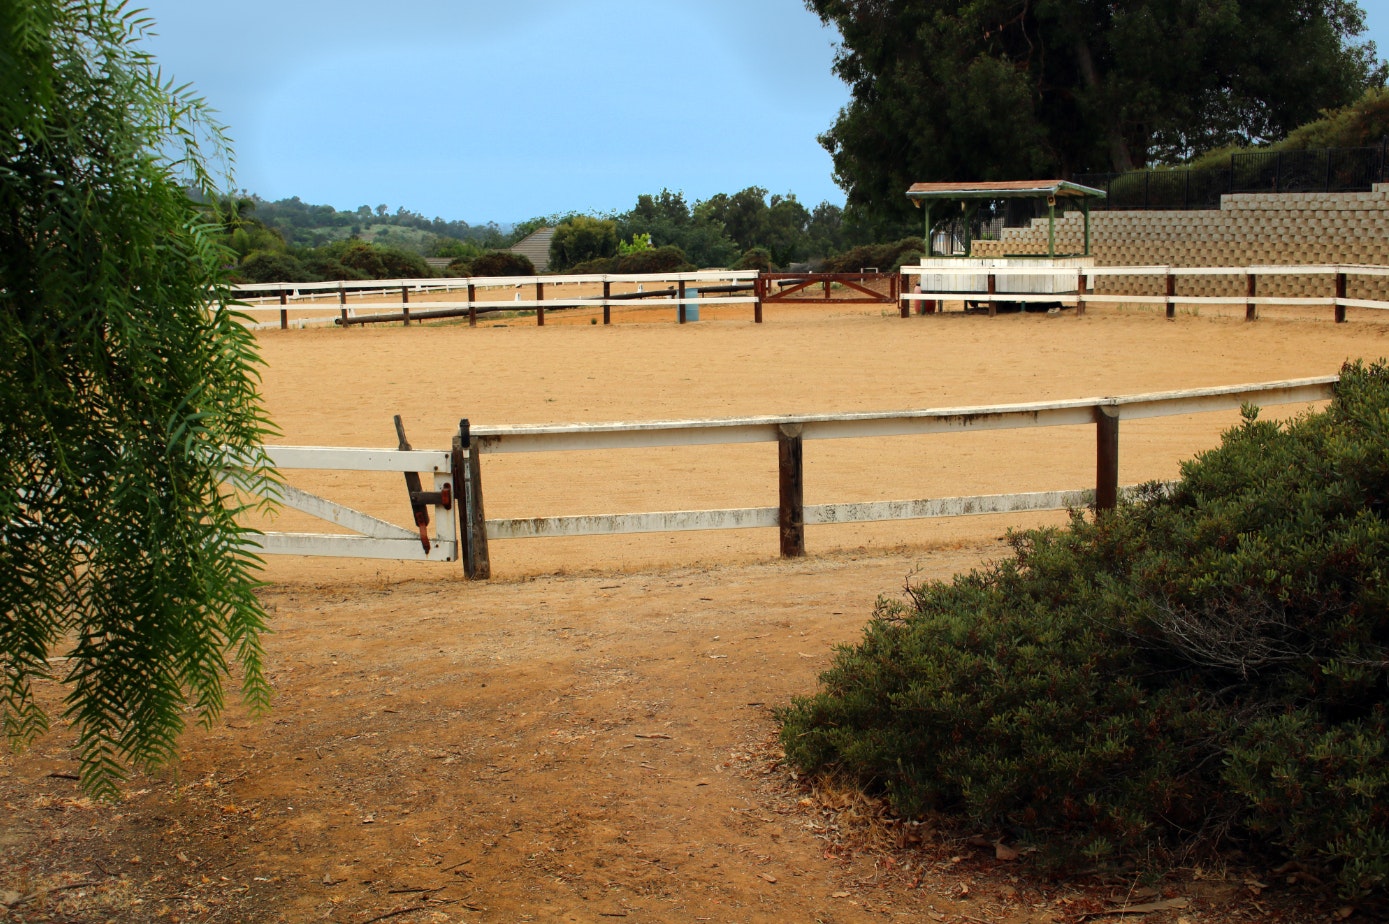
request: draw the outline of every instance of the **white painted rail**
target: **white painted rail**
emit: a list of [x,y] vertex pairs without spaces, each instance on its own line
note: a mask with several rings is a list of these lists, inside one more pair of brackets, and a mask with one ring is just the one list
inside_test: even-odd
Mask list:
[[[490,577],[489,540],[675,531],[780,527],[783,556],[803,555],[805,525],[931,518],[1062,509],[1084,506],[1112,507],[1123,490],[1118,485],[1118,438],[1120,421],[1238,409],[1246,404],[1265,405],[1315,402],[1330,398],[1338,376],[1312,378],[1137,395],[1086,398],[1063,401],[874,413],[578,424],[475,427],[465,422],[455,445],[468,447],[464,462],[468,501],[462,516],[465,568],[469,577]],[[779,506],[766,507],[489,519],[483,513],[481,459],[488,454],[584,451],[729,444],[776,441],[780,457]],[[1066,489],[1012,494],[811,505],[802,504],[801,444],[806,440],[881,437],[1076,425],[1096,426],[1096,483],[1094,489]]]

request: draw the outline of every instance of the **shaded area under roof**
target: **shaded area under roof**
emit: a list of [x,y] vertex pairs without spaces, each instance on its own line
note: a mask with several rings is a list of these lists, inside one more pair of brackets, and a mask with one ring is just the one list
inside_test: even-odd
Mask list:
[[1103,198],[1107,195],[1106,191],[1059,179],[1006,181],[914,183],[907,192],[908,197],[916,199],[945,199],[949,200],[1015,198],[1036,198],[1045,196],[1075,198]]
[[1055,239],[1055,219],[1058,200],[1070,200],[1078,205],[1084,216],[1083,255],[1089,256],[1091,251],[1089,206],[1091,200],[1108,196],[1106,191],[1059,179],[1036,180],[918,183],[913,184],[906,193],[918,208],[925,207],[925,235],[928,257],[934,256],[933,219],[939,203],[959,202],[965,221],[964,255],[971,256],[973,243],[970,229],[973,216],[985,201],[1011,198],[1045,199],[1048,207],[1048,257],[1056,258]]

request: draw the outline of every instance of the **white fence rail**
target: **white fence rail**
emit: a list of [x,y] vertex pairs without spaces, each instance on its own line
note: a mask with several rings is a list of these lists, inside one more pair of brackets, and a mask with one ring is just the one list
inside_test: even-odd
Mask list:
[[[1061,509],[1092,504],[1100,508],[1112,508],[1118,499],[1119,421],[1235,409],[1247,404],[1309,403],[1330,398],[1337,376],[1121,397],[1086,398],[1067,401],[882,413],[543,426],[471,427],[465,419],[455,443],[468,448],[459,477],[468,486],[462,538],[465,572],[474,579],[490,577],[489,540],[667,531],[779,527],[783,557],[805,555],[805,525],[911,519]],[[481,458],[489,454],[623,449],[731,444],[776,441],[779,455],[778,506],[767,507],[489,519],[484,513]],[[807,440],[881,437],[1090,424],[1096,426],[1096,480],[1094,489],[1071,489],[1012,494],[812,505],[803,504],[802,443]]]

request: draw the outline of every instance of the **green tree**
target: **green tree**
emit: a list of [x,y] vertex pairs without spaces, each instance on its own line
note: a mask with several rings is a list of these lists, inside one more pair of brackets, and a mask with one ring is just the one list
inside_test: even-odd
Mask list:
[[1373,44],[1354,40],[1364,32],[1364,14],[1352,0],[1228,0],[1134,0],[1120,4],[1098,0],[807,0],[807,6],[843,36],[834,71],[850,86],[851,100],[820,140],[834,158],[836,179],[847,192],[849,208],[863,208],[879,222],[896,229],[913,213],[903,194],[914,181],[1013,179],[1115,170],[1177,160],[1222,144],[1278,139],[1325,108],[1347,105],[1386,76]]
[[563,220],[556,228],[550,244],[550,266],[552,270],[561,271],[575,264],[595,259],[614,256],[617,252],[619,243],[616,221],[609,219],[601,219],[583,215],[577,215]]
[[221,710],[230,662],[240,662],[242,694],[257,708],[269,702],[258,637],[266,617],[255,595],[257,559],[242,545],[248,531],[235,522],[244,505],[226,484],[226,471],[241,472],[241,488],[265,487],[273,474],[260,447],[270,427],[257,402],[258,359],[253,338],[234,311],[220,269],[231,255],[214,243],[217,229],[184,190],[191,183],[205,203],[219,200],[207,163],[228,150],[203,101],[161,82],[156,64],[137,44],[150,20],[97,0],[12,0],[0,5],[0,56],[5,80],[0,99],[0,614],[0,718],[10,742],[23,746],[47,729],[50,719],[35,697],[34,683],[51,678],[66,685],[64,717],[76,728],[84,787],[109,797],[128,766],[151,768],[172,758],[187,710],[208,724]]

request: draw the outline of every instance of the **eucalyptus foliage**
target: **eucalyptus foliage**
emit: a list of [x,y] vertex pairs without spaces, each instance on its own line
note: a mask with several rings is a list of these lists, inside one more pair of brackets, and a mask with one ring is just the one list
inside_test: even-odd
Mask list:
[[24,747],[51,722],[35,684],[61,682],[66,720],[75,726],[85,788],[110,797],[129,766],[146,769],[170,760],[189,713],[209,723],[224,705],[224,681],[239,662],[243,695],[257,708],[269,702],[258,638],[266,619],[255,594],[257,559],[241,545],[247,531],[235,522],[245,503],[226,485],[224,471],[240,471],[242,488],[263,487],[274,476],[260,447],[271,426],[258,405],[258,355],[221,275],[229,254],[213,243],[211,218],[186,193],[192,186],[206,203],[218,201],[211,167],[230,158],[224,136],[202,100],[166,81],[139,42],[150,21],[122,6],[84,0],[7,0],[0,4],[0,614],[0,718],[10,742]]

